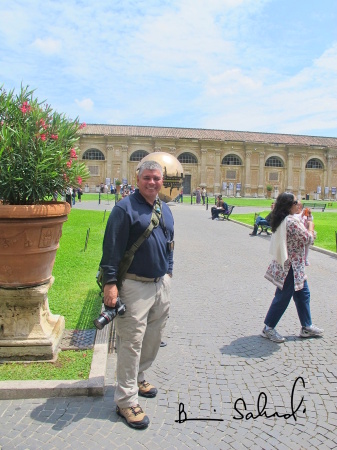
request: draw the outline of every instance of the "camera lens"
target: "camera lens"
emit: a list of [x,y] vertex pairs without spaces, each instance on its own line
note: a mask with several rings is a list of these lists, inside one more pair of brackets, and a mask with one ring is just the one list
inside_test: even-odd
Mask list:
[[94,325],[95,325],[97,329],[101,330],[105,327],[104,326],[108,324],[110,322],[103,316],[98,316],[100,317],[94,320]]
[[116,308],[114,307],[110,307],[106,306],[104,310],[97,319],[94,320],[94,324],[99,330],[103,329],[103,327],[113,320],[117,313]]

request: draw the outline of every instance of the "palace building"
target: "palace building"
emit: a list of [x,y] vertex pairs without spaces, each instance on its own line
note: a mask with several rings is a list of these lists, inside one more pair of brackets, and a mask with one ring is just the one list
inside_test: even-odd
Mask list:
[[220,193],[229,196],[256,197],[266,197],[268,189],[275,198],[280,192],[289,191],[304,198],[317,199],[336,199],[337,173],[337,138],[295,135],[203,129],[138,126],[105,125],[88,124],[81,132],[79,143],[80,151],[80,159],[86,163],[91,175],[85,187],[86,192],[96,192],[101,184],[114,183],[117,179],[130,185],[136,185],[136,167],[143,157],[153,152],[166,152],[175,156],[184,167],[184,194],[191,194],[198,186],[206,187],[208,195]]

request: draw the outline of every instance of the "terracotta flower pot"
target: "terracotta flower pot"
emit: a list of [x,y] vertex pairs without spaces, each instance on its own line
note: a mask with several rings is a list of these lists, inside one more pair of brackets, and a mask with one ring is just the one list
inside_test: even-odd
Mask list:
[[0,287],[7,288],[30,287],[46,283],[50,281],[56,254],[61,236],[63,223],[67,220],[67,216],[70,211],[70,205],[65,202],[52,202],[39,205],[0,205]]

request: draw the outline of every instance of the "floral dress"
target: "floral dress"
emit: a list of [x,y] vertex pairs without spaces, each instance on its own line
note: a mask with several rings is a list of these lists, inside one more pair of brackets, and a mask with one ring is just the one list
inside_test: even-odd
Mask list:
[[277,261],[273,260],[270,264],[265,275],[266,278],[282,290],[286,278],[290,268],[292,265],[294,276],[294,285],[295,291],[301,290],[307,277],[305,273],[305,248],[306,244],[312,244],[314,240],[312,235],[297,218],[292,215],[289,215],[285,218],[286,222],[286,232],[288,259],[284,262],[284,269]]

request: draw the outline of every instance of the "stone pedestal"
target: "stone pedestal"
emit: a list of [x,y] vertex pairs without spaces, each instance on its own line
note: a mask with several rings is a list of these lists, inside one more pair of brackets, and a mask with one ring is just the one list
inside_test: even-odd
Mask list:
[[50,313],[47,294],[54,280],[53,277],[49,283],[34,287],[18,289],[6,289],[0,288],[0,361],[41,361],[54,360],[57,356],[59,346],[65,326],[64,316],[56,315]]
[[265,194],[263,185],[259,185],[258,187],[258,191],[257,194],[258,198],[265,198]]

